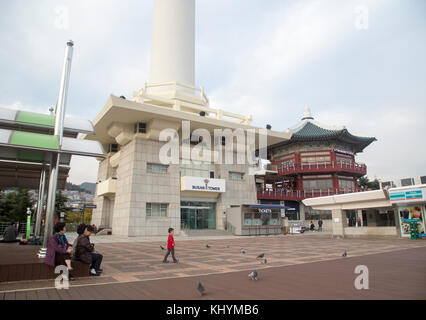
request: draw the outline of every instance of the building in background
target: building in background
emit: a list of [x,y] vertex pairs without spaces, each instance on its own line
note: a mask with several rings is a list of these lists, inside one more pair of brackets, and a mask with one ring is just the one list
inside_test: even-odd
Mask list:
[[369,145],[377,139],[373,137],[366,137],[351,134],[345,127],[336,127],[323,124],[315,120],[308,107],[306,108],[303,117],[299,123],[288,130],[292,135],[290,140],[281,142],[268,148],[268,159],[271,163],[264,172],[256,177],[257,197],[261,204],[272,204],[283,205],[294,209],[286,213],[289,219],[294,220],[308,221],[321,219],[325,220],[324,229],[331,227],[331,212],[308,209],[303,205],[302,200],[309,198],[351,193],[360,191],[356,181],[367,173],[367,165],[356,162],[356,155],[361,152]]
[[[170,1],[166,0],[155,0],[150,81],[134,94],[133,101],[120,97],[110,96],[105,106],[95,119],[96,136],[87,134],[84,138],[100,141],[107,152],[107,158],[100,160],[96,193],[94,201],[97,207],[93,213],[92,222],[100,228],[111,229],[113,235],[130,236],[145,236],[166,235],[169,227],[173,227],[178,235],[182,229],[224,229],[226,225],[226,212],[228,208],[248,203],[253,205],[257,202],[255,181],[251,171],[253,165],[246,162],[237,164],[238,148],[242,143],[236,138],[214,139],[216,129],[245,130],[251,129],[260,134],[261,130],[250,125],[252,117],[235,114],[210,107],[210,103],[202,87],[196,87],[194,82],[195,18],[195,0]],[[178,163],[164,163],[160,157],[160,153],[168,142],[161,136],[165,129],[172,133],[169,138],[178,140]],[[189,155],[209,144],[214,151],[211,158],[199,163],[192,162],[183,154],[183,141],[189,148]],[[275,132],[269,129],[266,140],[268,146],[288,140],[292,134],[285,132]],[[231,154],[234,164],[221,164],[213,159],[224,155],[225,144],[233,143]],[[183,125],[184,121],[189,121],[190,128],[187,133]]]
[[413,178],[402,178],[404,179],[399,179],[398,181],[398,185],[399,187],[412,186],[416,184],[415,179]]
[[375,236],[410,237],[410,223],[413,219],[417,219],[417,226],[419,234],[424,236],[425,232],[426,202],[426,184],[417,185],[347,194],[313,198],[303,200],[304,205],[308,206],[316,210],[328,210],[332,212],[331,228],[333,236],[340,237]]

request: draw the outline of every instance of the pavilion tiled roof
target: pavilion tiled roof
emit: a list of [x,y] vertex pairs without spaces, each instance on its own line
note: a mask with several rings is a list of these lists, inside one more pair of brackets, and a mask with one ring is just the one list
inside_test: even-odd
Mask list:
[[306,109],[302,120],[298,124],[288,130],[292,133],[292,138],[288,141],[278,144],[281,145],[287,145],[296,142],[323,141],[332,140],[337,140],[352,145],[355,153],[360,152],[373,142],[377,140],[375,137],[369,137],[354,135],[349,132],[344,126],[336,127],[326,125],[314,120],[310,113],[309,109]]

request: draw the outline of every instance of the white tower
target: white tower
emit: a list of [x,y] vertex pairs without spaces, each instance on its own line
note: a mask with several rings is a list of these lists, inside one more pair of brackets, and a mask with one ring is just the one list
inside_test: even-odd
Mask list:
[[[164,84],[174,82],[185,85],[194,86],[195,70],[195,0],[155,0],[154,7],[151,63],[150,78],[150,84]],[[170,91],[170,86],[163,86],[159,87],[152,87],[150,92],[158,92]],[[182,91],[188,92],[187,89],[178,85],[176,89]]]
[[150,81],[152,83],[174,82],[175,81],[194,86],[195,50],[195,0],[155,0],[154,8],[153,27],[152,49]]
[[194,113],[204,116],[212,116],[222,120],[223,117],[232,118],[241,123],[250,124],[252,116],[243,116],[217,109],[212,109],[203,87],[195,87],[195,0],[154,0],[154,8],[150,78],[149,82],[133,95],[136,102],[172,108],[176,110]]

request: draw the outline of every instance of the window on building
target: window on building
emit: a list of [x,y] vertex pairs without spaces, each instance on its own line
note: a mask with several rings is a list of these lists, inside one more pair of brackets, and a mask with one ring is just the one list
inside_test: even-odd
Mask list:
[[243,180],[244,176],[244,174],[243,173],[235,172],[229,172],[229,178],[230,180],[239,181]]
[[167,217],[168,215],[168,204],[152,203],[147,203],[146,206],[146,217]]
[[168,170],[168,166],[166,165],[158,164],[148,163],[147,166],[147,173],[158,173],[167,174]]
[[325,179],[323,180],[304,180],[303,183],[303,187],[305,191],[316,190],[325,190],[332,189],[333,187],[333,183],[331,179]]
[[182,164],[180,168],[180,173],[181,177],[188,176],[207,178],[214,178],[215,172],[214,167],[215,166],[209,163],[203,163],[201,164]]
[[355,182],[352,180],[344,180],[340,179],[338,180],[339,188],[342,189],[348,189],[352,190],[355,189]]
[[119,148],[118,144],[111,144],[110,143],[108,152],[111,153],[118,152]]
[[325,220],[331,220],[332,218],[332,214],[330,210],[315,210],[311,209],[308,207],[306,207],[305,210],[305,220],[320,220],[318,219]]
[[355,227],[358,223],[358,215],[356,210],[345,210],[346,216],[346,225],[349,227]]
[[279,217],[278,213],[274,212],[275,213],[272,213],[269,220],[268,225],[278,225],[279,223]]
[[252,225],[252,213],[244,213],[244,217],[243,224],[246,226],[248,226]]
[[252,225],[255,226],[261,226],[262,224],[261,213],[254,213],[254,217],[252,221]]
[[395,226],[395,214],[393,210],[376,210],[376,225],[377,227],[384,226],[384,227],[391,226]]
[[351,162],[352,164],[352,157],[348,156],[336,155],[336,162],[341,162],[350,164]]
[[147,133],[147,124],[145,123],[140,122],[135,124],[135,128],[134,132],[137,133],[143,133],[143,134]]
[[329,156],[316,156],[314,157],[302,157],[301,160],[302,164],[323,163],[327,163],[331,162],[331,157]]

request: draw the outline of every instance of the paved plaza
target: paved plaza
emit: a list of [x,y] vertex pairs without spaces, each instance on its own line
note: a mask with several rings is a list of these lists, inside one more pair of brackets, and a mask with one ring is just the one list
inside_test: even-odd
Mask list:
[[[366,299],[383,298],[426,299],[426,277],[424,272],[426,264],[426,240],[413,241],[408,239],[333,239],[328,235],[316,235],[255,237],[176,240],[176,254],[180,262],[176,264],[163,264],[162,260],[165,253],[160,247],[166,241],[97,243],[95,248],[104,255],[103,268],[105,273],[100,277],[83,278],[72,281],[70,290],[55,290],[53,280],[10,283],[0,283],[0,299],[196,299],[200,298],[195,289],[197,281],[201,280],[208,290],[208,294],[202,299],[340,299],[345,298]],[[354,289],[355,271],[356,265],[367,265],[370,273],[370,290],[359,291]],[[253,269],[257,269],[261,275],[259,281],[250,281],[246,275]],[[265,253],[266,265],[256,258],[260,253]],[[341,258],[344,251],[349,255],[345,258]],[[247,252],[242,254],[241,248]],[[247,286],[247,290],[240,286]]]

